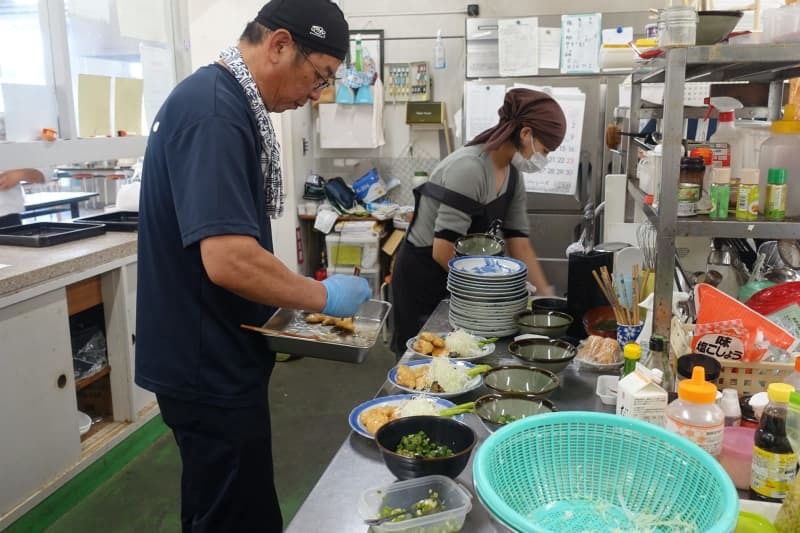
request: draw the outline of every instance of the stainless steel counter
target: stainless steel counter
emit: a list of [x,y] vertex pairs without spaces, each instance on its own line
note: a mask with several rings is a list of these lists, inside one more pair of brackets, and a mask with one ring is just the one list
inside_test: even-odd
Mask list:
[[[329,533],[369,531],[359,516],[357,510],[361,494],[367,490],[392,483],[395,479],[384,464],[377,447],[373,441],[351,432],[287,528],[287,533],[309,533],[315,531],[325,531]],[[559,410],[581,410],[613,412],[613,406],[603,405],[595,394],[597,373],[580,369],[573,363],[557,375],[561,380],[560,387],[549,397]],[[508,530],[494,522],[478,500],[472,484],[472,461],[457,479],[473,495],[472,508],[467,517],[462,531],[474,533],[489,533]],[[442,301],[423,329],[430,331],[449,331],[451,327],[448,322],[448,301]],[[509,339],[498,342],[495,353],[477,362],[491,364],[520,364],[507,351]],[[490,435],[475,415],[466,415],[463,420],[476,431],[480,443]],[[489,388],[483,387],[454,399],[456,403],[467,402],[489,392]],[[403,393],[386,381],[375,396]],[[410,351],[403,356],[403,361],[414,358]],[[348,423],[344,417],[341,423]]]

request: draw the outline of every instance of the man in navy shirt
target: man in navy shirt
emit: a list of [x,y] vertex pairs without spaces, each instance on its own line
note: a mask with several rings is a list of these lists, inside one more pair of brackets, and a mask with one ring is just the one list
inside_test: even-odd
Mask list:
[[282,521],[274,488],[267,386],[275,358],[266,348],[262,336],[241,329],[239,324],[261,324],[279,307],[317,311],[338,316],[352,316],[371,293],[365,279],[352,276],[334,276],[320,283],[291,271],[273,254],[269,219],[281,215],[284,199],[279,147],[269,116],[317,100],[345,56],[349,45],[349,28],[340,9],[329,0],[271,0],[245,29],[238,45],[223,50],[218,61],[195,72],[174,89],[153,121],[144,162],[140,206],[137,309],[136,384],[156,393],[163,420],[172,429],[182,457],[182,527],[184,532],[234,532],[281,531]]

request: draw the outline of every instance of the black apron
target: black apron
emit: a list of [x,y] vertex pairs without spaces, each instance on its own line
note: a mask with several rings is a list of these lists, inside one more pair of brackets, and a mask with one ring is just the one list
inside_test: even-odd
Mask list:
[[[450,296],[447,287],[447,272],[432,258],[432,246],[417,247],[410,243],[407,236],[399,249],[392,271],[392,278],[391,282],[394,332],[393,330],[392,349],[399,358],[406,349],[406,341],[418,333],[441,300]],[[415,201],[415,214],[418,210],[421,196],[427,196],[467,214],[472,218],[468,233],[486,233],[494,221],[504,219],[513,197],[517,182],[517,172],[511,172],[506,192],[488,204],[482,204],[468,197],[434,183],[426,182],[413,190]],[[409,235],[418,217],[414,216],[406,234]]]

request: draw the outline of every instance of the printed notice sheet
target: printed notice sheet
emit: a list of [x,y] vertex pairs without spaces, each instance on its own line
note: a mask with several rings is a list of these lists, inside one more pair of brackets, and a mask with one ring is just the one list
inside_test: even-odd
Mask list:
[[464,113],[466,125],[465,141],[469,141],[484,130],[496,125],[499,119],[498,111],[502,106],[506,90],[505,85],[492,85],[473,83],[465,83],[465,98]]
[[525,76],[538,74],[538,20],[535,16],[526,18],[506,19],[498,19],[499,75],[504,76]]
[[561,46],[561,32],[560,28],[540,28],[538,32],[539,36],[538,47],[539,45],[539,68],[544,69],[559,69],[560,64]]
[[562,22],[561,73],[596,73],[600,71],[599,54],[601,42],[601,13],[593,14],[571,15],[562,15]]

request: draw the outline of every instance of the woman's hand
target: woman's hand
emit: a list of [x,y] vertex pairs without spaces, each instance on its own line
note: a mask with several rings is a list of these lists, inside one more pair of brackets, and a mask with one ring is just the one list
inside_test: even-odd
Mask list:
[[33,182],[44,182],[44,176],[40,170],[29,168],[24,169],[17,169],[0,172],[0,190],[5,190],[14,187],[22,181]]

